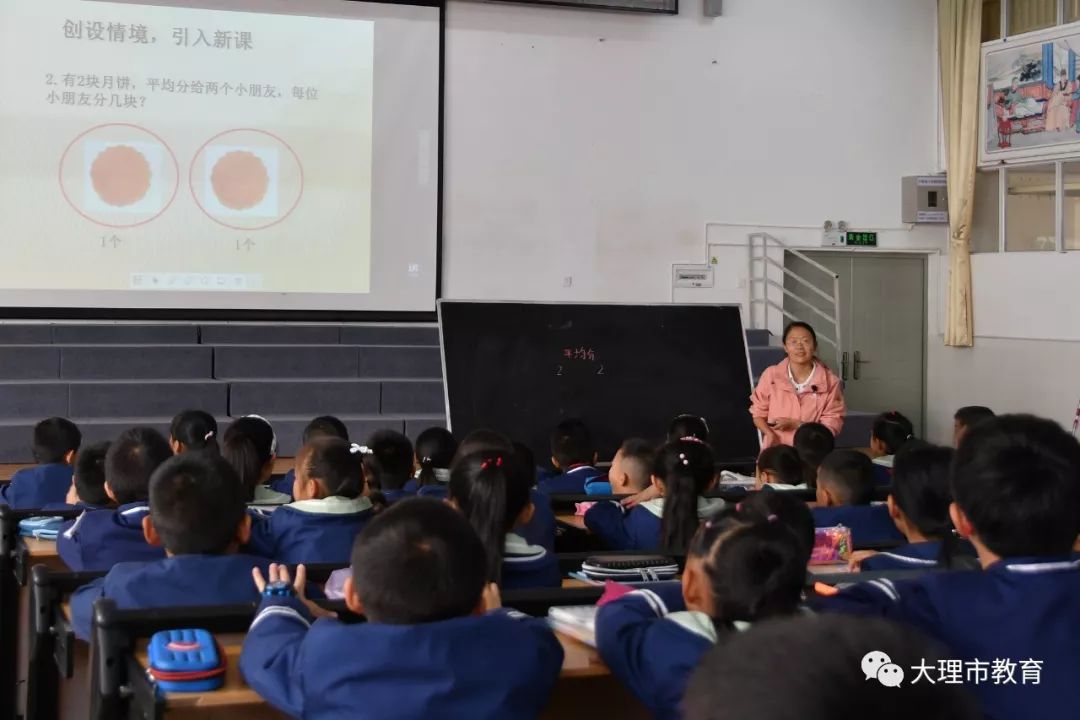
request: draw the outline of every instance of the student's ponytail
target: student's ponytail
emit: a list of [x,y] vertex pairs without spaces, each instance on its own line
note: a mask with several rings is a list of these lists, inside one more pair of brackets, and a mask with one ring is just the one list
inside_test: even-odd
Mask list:
[[479,451],[462,458],[451,471],[447,497],[464,515],[482,540],[487,558],[489,581],[500,583],[506,537],[516,519],[529,503],[529,489],[513,465],[514,459],[511,454],[491,451]]
[[305,463],[305,475],[320,484],[327,496],[337,496],[351,499],[359,497],[363,491],[365,447],[338,438],[325,436],[314,439],[302,448],[301,453]]
[[217,454],[219,450],[217,438],[218,426],[214,417],[205,411],[197,410],[185,410],[174,417],[170,426],[170,435],[173,440],[181,444],[185,451],[206,451]]
[[896,455],[909,441],[914,440],[914,428],[912,423],[907,417],[896,411],[890,411],[879,415],[874,421],[872,427],[872,436],[878,439],[884,446],[886,455]]
[[661,526],[661,547],[668,552],[682,552],[687,548],[699,525],[698,500],[706,491],[715,477],[715,466],[712,453],[708,446],[696,439],[687,438],[667,443],[658,454],[653,472],[664,484],[664,499]]
[[458,445],[452,434],[444,428],[432,427],[422,432],[418,437],[415,444],[415,453],[419,468],[417,476],[417,482],[419,486],[433,485],[439,481],[436,470],[449,468],[457,451]]
[[222,439],[221,455],[235,469],[241,480],[248,502],[254,498],[256,487],[262,483],[264,470],[274,456],[274,437],[272,427],[263,419],[249,416],[237,419],[227,428]]
[[718,627],[730,629],[735,622],[753,622],[796,613],[806,578],[806,557],[804,543],[775,515],[762,516],[755,511],[744,512],[737,506],[718,513],[703,524],[690,546],[689,555],[703,559],[714,604],[713,620]]

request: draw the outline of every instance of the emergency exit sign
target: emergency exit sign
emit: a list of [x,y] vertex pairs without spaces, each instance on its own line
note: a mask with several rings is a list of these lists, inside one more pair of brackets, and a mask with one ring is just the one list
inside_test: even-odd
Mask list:
[[844,244],[850,246],[877,247],[877,231],[847,231]]

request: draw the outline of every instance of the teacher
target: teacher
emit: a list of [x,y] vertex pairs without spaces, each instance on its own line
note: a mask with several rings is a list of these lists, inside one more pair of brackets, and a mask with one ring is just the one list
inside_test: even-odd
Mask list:
[[842,430],[846,409],[840,379],[815,356],[818,348],[816,334],[808,323],[792,322],[784,330],[782,339],[787,358],[764,371],[752,396],[750,412],[755,426],[761,431],[763,437],[762,448],[782,444],[793,445],[795,432],[803,423],[816,422],[825,425],[836,435]]

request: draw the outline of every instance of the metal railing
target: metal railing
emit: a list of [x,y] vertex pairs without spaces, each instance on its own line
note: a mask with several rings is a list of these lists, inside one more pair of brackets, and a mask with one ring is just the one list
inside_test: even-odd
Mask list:
[[[758,232],[748,235],[749,266],[748,287],[750,328],[769,329],[769,309],[778,311],[783,317],[793,321],[807,319],[807,315],[800,316],[787,310],[784,304],[770,298],[770,286],[780,291],[779,296],[774,292],[773,296],[780,299],[789,298],[803,305],[806,309],[831,325],[833,330],[832,337],[820,330],[816,331],[818,339],[831,345],[835,348],[836,363],[835,370],[840,371],[842,363],[842,343],[839,301],[839,275],[798,250],[789,248],[779,239],[767,233]],[[775,247],[798,258],[826,276],[832,287],[832,294],[823,290],[812,281],[786,267],[783,262],[769,257],[770,244]],[[823,299],[831,305],[832,311],[831,315],[817,307],[804,298],[769,277],[769,266],[779,269],[785,275]],[[755,306],[762,306],[761,325],[756,324]]]

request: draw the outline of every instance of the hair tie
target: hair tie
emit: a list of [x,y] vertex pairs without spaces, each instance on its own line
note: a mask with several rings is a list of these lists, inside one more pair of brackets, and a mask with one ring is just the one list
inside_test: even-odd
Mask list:
[[775,514],[769,514],[767,517],[767,521],[770,523],[774,523],[778,520],[778,516]]
[[689,462],[687,458],[686,457],[685,453],[680,453],[679,456],[679,461],[680,459],[682,465],[684,466],[688,466]]
[[421,460],[421,464],[428,464],[433,462],[431,458],[427,456],[424,456]]
[[743,510],[743,502],[741,501],[737,503],[736,502],[735,508],[736,512],[742,512]]
[[502,466],[502,456],[496,456],[496,457],[483,460],[480,466],[482,470],[486,470],[493,466],[498,468]]
[[350,446],[350,454],[355,454],[372,455],[374,454],[372,450],[366,446],[360,445],[356,443],[352,443]]
[[910,440],[914,438],[913,434],[908,434],[905,439],[906,440]]
[[688,442],[700,444],[704,445],[705,443],[700,438],[693,436],[687,436],[680,438],[680,442]]
[[215,433],[212,429],[204,435],[204,442],[209,440],[214,437]]

